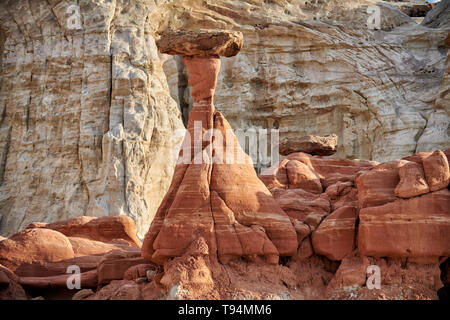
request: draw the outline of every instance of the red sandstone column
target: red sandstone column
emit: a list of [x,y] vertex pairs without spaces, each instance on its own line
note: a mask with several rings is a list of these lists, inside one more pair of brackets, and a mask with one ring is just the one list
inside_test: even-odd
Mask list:
[[[217,81],[217,77],[220,67],[220,58],[217,56],[208,56],[204,57],[198,56],[184,56],[182,60],[186,66],[189,76],[188,83],[192,86],[193,108],[190,113],[188,123],[188,130],[189,134],[186,138],[191,140],[191,155],[190,159],[193,160],[195,156],[201,156],[201,152],[211,141],[205,136],[205,132],[213,128],[213,121],[214,111],[213,99]],[[193,163],[199,164],[198,160]],[[183,143],[189,143],[187,140]]]

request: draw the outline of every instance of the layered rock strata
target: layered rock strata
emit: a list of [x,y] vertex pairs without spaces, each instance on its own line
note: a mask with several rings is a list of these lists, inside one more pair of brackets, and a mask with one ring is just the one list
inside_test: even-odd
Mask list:
[[[234,129],[258,129],[279,130],[280,139],[296,139],[300,136],[338,134],[339,140],[336,157],[389,161],[418,152],[450,148],[448,97],[448,66],[446,59],[449,46],[448,1],[442,1],[431,11],[423,24],[419,24],[386,1],[367,0],[351,1],[334,0],[324,1],[259,1],[211,0],[200,2],[178,0],[163,5],[156,11],[168,20],[158,25],[160,31],[175,26],[182,29],[217,28],[243,32],[246,42],[239,55],[222,61],[215,101],[216,108],[224,114]],[[182,63],[169,59],[164,64],[173,96],[184,110],[192,108],[190,89],[185,80],[186,72]],[[368,6],[377,6],[380,10],[380,26],[374,29],[369,26]],[[261,161],[257,166],[264,167],[268,164]]]
[[176,158],[171,156],[184,136],[184,129],[176,103],[171,98],[154,39],[154,31],[149,23],[150,17],[157,5],[151,1],[69,1],[65,0],[43,1],[10,0],[0,2],[0,115],[0,211],[3,216],[0,226],[0,235],[10,236],[33,222],[54,222],[81,216],[127,215],[135,221],[139,237],[143,237],[169,185]]
[[[199,31],[196,35],[172,32],[165,35],[168,39],[159,41],[165,50],[166,43],[178,43],[175,53],[184,53],[183,60],[189,73],[189,83],[192,87],[194,106],[189,116],[188,128],[171,185],[144,240],[142,255],[149,260],[162,264],[169,258],[182,256],[192,242],[200,237],[205,240],[211,256],[218,258],[223,264],[235,258],[246,257],[251,260],[262,256],[270,263],[277,263],[279,256],[294,255],[297,249],[297,236],[289,218],[278,205],[262,182],[257,177],[250,158],[242,150],[228,123],[221,113],[214,111],[213,99],[220,63],[219,55],[229,52],[228,48],[239,48],[242,44],[242,35],[236,32],[230,37],[228,32],[223,36],[213,36],[213,43],[197,44],[213,34],[209,31]],[[202,55],[197,53],[199,49],[204,50]]]
[[95,288],[99,285],[106,284],[115,279],[123,279],[125,271],[132,266],[147,263],[140,255],[140,249],[141,243],[136,238],[136,230],[132,219],[124,216],[102,217],[104,218],[81,217],[50,224],[42,223],[31,224],[27,228],[0,242],[0,266],[14,274],[15,278],[9,278],[26,289],[35,288],[43,289],[48,288],[55,288],[68,289],[68,279],[76,272],[80,272],[80,285],[84,288],[88,287]]

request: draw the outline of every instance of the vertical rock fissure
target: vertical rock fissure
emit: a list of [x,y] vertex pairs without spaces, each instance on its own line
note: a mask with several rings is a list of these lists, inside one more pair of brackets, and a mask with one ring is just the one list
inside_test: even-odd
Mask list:
[[[0,186],[2,186],[4,182],[5,178],[5,174],[6,166],[7,161],[10,148],[11,140],[11,136],[12,126],[9,126],[8,134],[7,135],[6,144],[2,153],[2,156],[0,160]],[[5,108],[6,110],[6,105]]]
[[[214,136],[212,135],[210,139],[210,146],[208,155],[210,163],[211,163],[208,174],[209,199],[210,212],[213,222],[213,231],[215,243],[215,251],[214,255],[218,258],[218,237],[216,233],[217,228],[216,227],[216,221],[214,215],[212,201],[212,191],[211,183],[212,175],[214,167],[214,161],[213,157],[214,153]],[[215,128],[216,120],[214,114],[214,112],[211,113],[212,121],[212,128]],[[214,106],[212,101],[212,107],[214,110]],[[213,97],[212,100],[213,101]]]

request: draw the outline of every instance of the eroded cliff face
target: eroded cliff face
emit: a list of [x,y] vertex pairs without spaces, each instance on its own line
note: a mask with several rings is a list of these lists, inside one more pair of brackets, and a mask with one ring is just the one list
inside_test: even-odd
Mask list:
[[[234,129],[259,128],[279,128],[281,138],[336,133],[340,138],[337,157],[355,158],[385,161],[405,156],[415,152],[450,148],[449,128],[448,67],[444,68],[448,45],[444,43],[450,29],[443,23],[434,23],[433,28],[422,26],[386,2],[368,1],[302,1],[298,0],[252,1],[219,0],[203,1],[175,0],[158,8],[153,14],[162,22],[154,28],[160,30],[171,29],[222,28],[242,31],[244,35],[244,47],[238,56],[223,61],[216,91],[215,106],[227,117]],[[171,57],[164,64],[172,94],[184,110],[192,107],[182,65]],[[379,5],[381,22],[380,30],[370,30],[367,25],[368,5]],[[424,21],[427,26],[443,15],[435,13],[447,7],[440,5],[433,9],[429,18]]]
[[0,47],[2,51],[0,105],[1,122],[0,131],[0,213],[4,215],[0,227],[1,235],[10,235],[34,221],[50,222],[83,215],[94,216],[121,214],[132,217],[136,221],[138,235],[142,237],[147,230],[155,212],[170,183],[174,162],[172,151],[181,140],[184,129],[176,103],[171,97],[158,55],[149,16],[156,6],[153,1],[60,1],[14,1],[0,2]]
[[373,0],[350,1],[173,0],[165,1],[86,0],[16,1],[0,1],[0,216],[0,235],[10,235],[34,221],[50,222],[85,215],[95,216],[125,214],[135,219],[138,236],[143,237],[169,185],[178,144],[184,134],[182,120],[187,120],[192,103],[186,73],[179,57],[159,56],[154,41],[155,35],[168,28],[177,29],[217,28],[238,30],[244,32],[244,48],[238,56],[223,61],[216,91],[215,107],[227,117],[234,129],[263,128],[280,130],[280,138],[336,133],[339,137],[338,157],[360,158],[384,161],[418,152],[449,148],[449,123],[448,26],[440,13],[448,7],[440,4],[432,10],[421,26],[389,5],[381,4],[381,31],[367,29],[367,5],[376,4]]

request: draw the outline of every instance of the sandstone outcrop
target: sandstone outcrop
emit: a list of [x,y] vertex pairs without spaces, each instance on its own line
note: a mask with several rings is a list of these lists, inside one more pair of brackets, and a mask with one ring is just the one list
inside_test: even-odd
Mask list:
[[0,137],[0,211],[4,216],[0,226],[0,235],[10,236],[33,222],[52,222],[83,216],[127,215],[135,221],[139,237],[143,237],[169,185],[176,158],[170,157],[181,141],[184,131],[178,107],[171,97],[154,40],[154,32],[148,21],[157,4],[133,0],[124,2],[82,1],[14,1],[0,1],[0,109],[1,116]]
[[12,271],[0,264],[0,300],[28,300],[28,296],[22,287],[19,283],[19,277],[12,272]]
[[[297,236],[289,218],[276,202],[254,171],[251,159],[242,150],[228,123],[221,113],[214,111],[213,99],[217,76],[220,66],[220,59],[215,55],[209,55],[208,48],[203,55],[195,56],[184,56],[183,60],[189,73],[189,83],[192,87],[192,93],[195,104],[189,116],[188,128],[171,185],[145,238],[142,250],[143,257],[154,262],[162,264],[170,258],[182,256],[190,245],[201,236],[206,242],[210,255],[224,263],[236,258],[245,257],[252,259],[263,257],[270,263],[277,263],[279,256],[294,255],[297,249]],[[196,41],[206,31],[199,31],[199,35],[192,38]],[[185,41],[185,34],[180,31],[179,36]],[[215,43],[203,47],[221,46]],[[223,38],[225,44],[228,38]],[[196,48],[195,42],[192,46]]]
[[324,136],[311,136],[311,135],[298,138],[286,138],[280,141],[279,151],[281,155],[287,156],[288,155],[297,152],[302,152],[307,153],[312,155],[327,156],[334,154],[337,150],[338,140],[338,136],[334,134]]
[[422,22],[422,25],[433,28],[450,28],[450,2],[444,0],[437,3],[435,7],[427,15]]
[[[411,262],[405,262],[400,259],[390,258],[376,258],[364,256],[356,253],[347,256],[343,259],[333,278],[329,283],[326,290],[326,295],[331,299],[368,300],[421,300],[438,299],[437,291],[442,285],[439,277],[441,273],[437,264],[418,264]],[[380,289],[369,288],[366,283],[370,275],[367,271],[370,266],[378,266],[380,269]]]
[[105,242],[110,242],[125,243],[134,247],[140,247],[142,242],[136,237],[135,224],[131,218],[126,216],[117,216],[101,217],[97,218],[93,217],[82,216],[64,221],[61,221],[53,223],[33,223],[28,226],[28,228],[43,228],[55,230],[69,237],[85,238]]
[[359,216],[360,220],[358,238],[358,247],[361,253],[368,256],[381,257],[386,256],[404,258],[408,257],[419,258],[426,258],[430,261],[437,261],[439,256],[450,256],[450,190],[444,189],[409,199],[398,199],[388,204],[361,209]]
[[[163,5],[155,10],[167,20],[157,26],[160,32],[170,27],[183,29],[218,28],[242,32],[246,42],[238,56],[223,60],[215,97],[215,106],[228,120],[234,129],[262,128],[279,130],[281,140],[310,135],[325,135],[333,133],[339,135],[338,157],[366,159],[386,162],[418,152],[450,148],[450,139],[448,133],[449,113],[448,86],[450,59],[446,58],[449,45],[445,42],[448,36],[448,4],[443,1],[432,10],[421,25],[385,1],[368,0],[356,1],[255,1],[211,0],[200,2],[177,0]],[[184,66],[173,59],[165,60],[164,67],[174,99],[178,100],[183,110],[190,110],[192,106]],[[379,6],[381,18],[379,30],[371,30],[368,25],[367,6]],[[265,168],[267,163],[254,163],[259,167]]]
[[80,217],[50,224],[42,223],[33,223],[25,229],[0,243],[0,264],[8,268],[17,276],[16,282],[28,288],[67,288],[67,279],[73,274],[67,270],[75,265],[81,272],[81,287],[94,287],[124,278],[124,274],[131,266],[149,263],[140,256],[140,242],[136,242],[136,232],[133,220],[126,216],[97,218],[89,217]]
[[[133,239],[134,230],[130,218],[106,217],[97,222],[91,218],[83,217],[51,224],[37,223],[0,243],[0,258],[5,267],[0,268],[0,299],[29,299],[28,290],[51,299],[47,292],[66,288],[68,276],[64,269],[69,261],[81,267],[81,287],[92,291],[69,292],[69,297],[86,300],[109,299],[380,299],[435,299],[445,296],[448,285],[448,257],[450,253],[450,190],[446,187],[439,190],[404,198],[396,196],[397,187],[412,183],[411,191],[415,185],[414,175],[402,180],[403,168],[417,173],[426,159],[441,152],[415,154],[404,159],[376,165],[370,162],[325,158],[299,153],[290,155],[278,164],[278,168],[270,168],[266,179],[270,184],[278,183],[278,188],[270,188],[271,196],[254,200],[263,208],[271,203],[272,214],[287,204],[285,216],[291,229],[285,229],[296,237],[290,257],[270,256],[266,250],[275,247],[273,254],[281,254],[279,250],[288,238],[281,231],[278,238],[272,239],[265,212],[252,215],[238,215],[243,202],[252,200],[249,194],[258,183],[248,184],[247,190],[233,188],[243,181],[251,181],[242,169],[239,173],[240,180],[233,178],[233,166],[212,162],[211,193],[189,192],[192,185],[202,186],[203,182],[192,177],[180,185],[172,196],[171,209],[177,208],[179,221],[167,216],[161,222],[159,232],[163,241],[151,248],[158,250],[167,249],[158,245],[175,244],[169,259],[161,259],[162,254],[150,255],[151,260],[156,256],[159,266],[147,260],[146,241],[141,252]],[[290,183],[286,166],[291,161],[301,162],[319,178],[321,183],[330,185],[320,193],[312,193]],[[200,220],[197,216],[201,211],[186,216],[186,205],[194,203],[204,204],[200,199],[207,196],[214,221],[205,227],[205,215]],[[383,185],[381,180],[373,180],[374,172],[389,175],[386,181],[392,201],[379,201]],[[381,289],[369,289],[367,282],[374,267],[380,270]],[[372,181],[375,192],[370,192],[370,183],[355,185],[354,178],[365,182]],[[168,222],[180,229],[180,234],[168,232]],[[359,208],[360,189],[367,207]],[[118,237],[106,237],[105,230],[112,230]],[[243,217],[253,222],[249,226],[239,223]],[[396,173],[399,185],[390,187]],[[180,162],[177,167],[176,173],[182,165],[188,168],[193,165]],[[222,169],[229,175],[213,176]],[[239,199],[235,192],[247,193]],[[304,166],[293,166],[303,173]],[[96,233],[88,224],[100,230]],[[244,168],[248,172],[256,176],[252,170]],[[220,118],[216,112],[214,121]],[[28,252],[27,256],[18,252]],[[235,259],[242,256],[248,259]],[[375,201],[369,201],[372,195]]]
[[416,196],[427,193],[431,190],[430,189],[425,179],[424,171],[421,165],[414,162],[409,162],[400,167],[399,172],[399,178],[400,180],[395,189],[395,196],[403,198],[408,198]]
[[269,189],[276,188],[291,189],[290,183],[286,167],[290,161],[298,161],[308,166],[319,178],[324,189],[338,182],[353,182],[355,179],[358,172],[369,170],[377,163],[369,161],[359,160],[353,160],[337,158],[331,158],[315,157],[308,154],[299,152],[291,154],[276,164],[264,171],[259,176],[260,178]]
[[162,34],[160,40],[156,42],[160,52],[171,55],[194,56],[216,56],[231,57],[237,55],[241,49],[243,44],[243,37],[241,32],[235,32],[223,30],[203,30],[202,32],[192,31],[175,31],[169,30]]
[[[418,272],[418,277],[424,280],[423,286],[417,288],[418,296],[426,296],[439,289],[439,285],[434,282],[425,281],[421,272],[429,272],[421,265],[438,266],[442,257],[448,257],[450,248],[450,193],[448,189],[447,151],[422,152],[400,159],[378,164],[369,162],[327,158],[312,156],[302,153],[291,154],[274,166],[261,173],[260,177],[283,209],[291,218],[298,234],[300,246],[295,260],[304,261],[309,255],[309,241],[311,242],[314,255],[322,255],[331,260],[344,261],[352,256],[352,251],[361,256],[359,259],[378,259],[383,257],[408,261],[412,268],[408,275],[412,280],[414,272]],[[342,274],[337,274],[329,288],[329,296],[341,296],[340,290],[346,286],[363,286],[366,279],[365,270],[356,277],[354,268],[344,272],[346,264],[342,264]],[[292,161],[300,162],[307,166],[314,175],[320,178],[323,189],[322,193],[310,193],[307,185],[292,184],[290,178],[297,169],[300,175],[304,170],[303,166],[289,165]],[[357,290],[361,298],[374,298],[374,296],[363,290]],[[389,295],[400,297],[401,291],[391,286]],[[310,230],[304,230],[303,225],[307,225]],[[339,283],[340,289],[336,289],[335,283]],[[435,192],[428,185],[434,185]]]
[[[157,3],[132,0],[127,4],[89,1],[76,5],[67,1],[35,2],[9,0],[0,3],[0,106],[2,121],[0,132],[0,211],[4,216],[0,226],[0,235],[9,236],[35,221],[52,222],[84,215],[93,216],[124,214],[135,219],[139,239],[143,237],[169,185],[178,147],[184,132],[177,101],[186,121],[193,104],[187,80],[187,70],[179,57],[158,56],[155,38],[170,27],[183,29],[216,28],[242,33],[247,40],[239,55],[223,60],[215,104],[236,129],[260,128],[279,129],[281,139],[336,133],[340,138],[337,156],[387,161],[416,152],[448,148],[449,100],[448,96],[450,57],[448,53],[448,5],[444,0],[432,10],[421,25],[386,3],[379,3],[382,15],[380,30],[367,29],[367,5],[378,5],[376,0],[309,2],[291,0],[280,2],[221,0],[196,1],[178,0]],[[166,156],[174,152],[173,161]],[[268,166],[257,162],[257,168]]]
[[330,201],[326,195],[311,193],[302,189],[290,189],[286,190],[282,189],[270,189],[274,197],[277,201],[282,209],[292,217],[297,219],[302,220],[310,213],[321,213],[328,214],[330,211]]
[[355,207],[348,206],[346,207],[342,207],[327,216],[317,229],[312,233],[312,243],[315,253],[318,254],[324,255],[331,260],[342,260],[344,257],[352,252],[355,246],[355,239],[357,211]]
[[[68,238],[62,234],[56,231],[38,228],[36,229],[27,229],[20,232],[5,240],[0,243],[0,263],[8,268],[20,276],[33,275],[43,276],[52,275],[52,270],[47,270],[46,265],[66,261],[72,261],[75,257],[72,246]],[[60,269],[66,269],[68,265],[64,264]]]
[[366,172],[362,172],[356,179],[360,206],[358,236],[358,248],[361,253],[368,256],[379,257],[385,256],[397,258],[407,258],[413,261],[437,261],[439,257],[448,256],[450,248],[450,193],[447,188],[449,172],[447,156],[440,150],[428,153],[419,153],[399,160],[381,164]]
[[408,163],[404,160],[393,160],[393,161],[382,163],[365,173],[359,175],[355,181],[358,191],[358,195],[359,207],[362,208],[382,205],[396,200],[395,191],[400,181],[399,172],[400,167]]
[[447,158],[441,150],[437,150],[423,160],[423,166],[425,173],[426,179],[429,185],[430,191],[436,191],[445,188],[449,185],[450,181],[450,175],[449,164]]
[[110,251],[103,256],[99,263],[97,267],[98,277],[98,284],[100,285],[109,283],[113,280],[120,280],[125,278],[125,273],[133,266],[145,264],[147,261],[141,257],[140,251],[131,252],[123,251]]
[[309,192],[316,193],[322,193],[323,189],[320,179],[308,166],[301,162],[296,160],[290,160],[286,165],[287,175],[289,182],[289,186],[294,189],[301,189]]
[[[0,238],[0,299],[53,299],[63,292],[70,298],[87,300],[106,299],[438,299],[449,289],[450,223],[449,156],[448,146],[450,42],[448,24],[448,1],[441,1],[420,26],[387,3],[372,1],[245,1],[227,0],[143,2],[132,0],[125,3],[89,1],[72,4],[66,1],[9,1],[0,2],[0,233],[10,238]],[[250,157],[245,154],[225,117],[229,118],[235,129],[258,128],[279,129],[286,157],[257,177]],[[318,156],[300,152],[293,142],[306,135],[324,135],[333,131],[341,137],[338,149],[317,140],[309,153],[329,154],[336,149],[336,156],[388,161],[383,163]],[[367,5],[379,5],[382,16],[380,28],[371,31],[367,25]],[[80,267],[82,291],[67,290],[68,266]],[[381,289],[371,290],[367,284],[370,266],[381,269]],[[170,188],[169,182],[175,162],[169,155],[185,135]],[[178,104],[189,125],[185,134],[174,99]],[[158,56],[155,38],[162,51],[184,57]],[[139,238],[148,230],[142,249]],[[160,207],[149,229],[156,207]],[[166,31],[170,27],[185,31]]]

